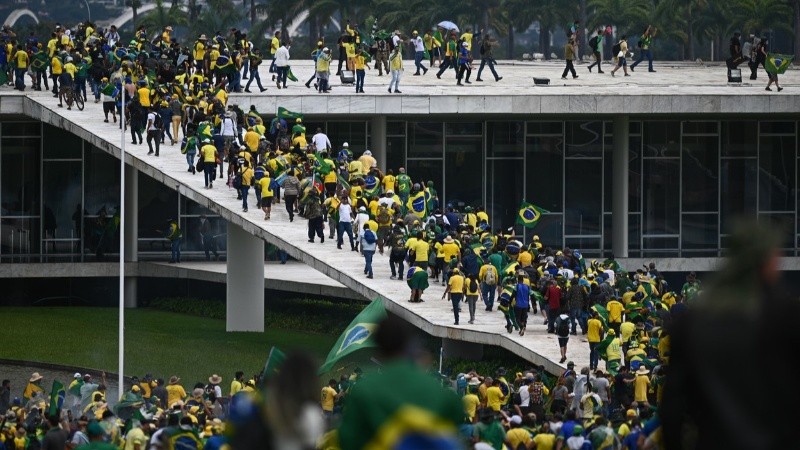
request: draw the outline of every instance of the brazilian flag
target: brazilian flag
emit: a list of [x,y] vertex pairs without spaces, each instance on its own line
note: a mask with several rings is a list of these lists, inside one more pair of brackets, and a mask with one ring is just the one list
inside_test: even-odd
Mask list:
[[616,337],[616,335],[612,335],[608,334],[602,341],[597,344],[596,350],[598,354],[603,360],[607,361],[607,355],[606,350],[611,343]]
[[54,417],[58,417],[66,396],[66,391],[64,385],[58,381],[54,379],[50,395],[50,403],[48,411],[48,416]]
[[520,206],[516,220],[516,224],[525,226],[527,228],[534,228],[540,220],[543,213],[548,213],[549,211],[534,205],[523,201]]
[[324,176],[329,174],[333,168],[330,164],[326,162],[319,152],[316,152],[315,156],[317,164],[317,170],[320,174]]
[[325,362],[319,370],[319,374],[323,374],[332,370],[337,362],[346,356],[360,349],[373,347],[376,345],[372,337],[380,322],[386,318],[386,312],[381,299],[377,298],[356,316],[339,338],[330,351]]
[[350,190],[351,186],[346,178],[341,175],[343,174],[338,173],[337,176],[338,181],[344,190]]
[[298,118],[302,119],[304,118],[303,114],[292,112],[283,107],[279,107],[278,110],[277,116],[279,119],[290,120],[294,121]]
[[785,55],[781,54],[769,53],[766,59],[765,64],[765,70],[770,74],[783,74],[788,68],[791,64],[793,59],[793,55]]
[[294,75],[290,67],[287,70],[287,79],[292,80],[290,81],[296,82],[298,81],[297,77]]
[[603,324],[603,328],[606,329],[608,328],[608,312],[605,307],[598,304],[595,304],[590,308],[598,313],[598,318],[601,322]]
[[370,174],[364,177],[365,186],[364,184],[364,193],[365,197],[377,197],[380,193],[380,185],[377,178],[373,175]]
[[409,197],[406,203],[406,206],[410,212],[421,218],[425,217],[427,213],[425,191],[420,191],[415,194]]
[[285,353],[279,349],[277,347],[273,346],[270,351],[263,370],[260,378],[262,381],[267,379],[277,374],[278,373],[286,358]]

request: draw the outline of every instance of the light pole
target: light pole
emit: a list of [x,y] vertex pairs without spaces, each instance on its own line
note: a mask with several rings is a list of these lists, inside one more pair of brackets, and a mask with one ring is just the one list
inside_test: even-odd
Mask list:
[[91,14],[90,7],[88,1],[89,0],[84,0],[85,5],[86,5],[88,17],[88,20],[91,21]]
[[125,249],[125,142],[125,133],[126,129],[125,118],[125,81],[123,77],[120,81],[121,91],[121,124],[120,169],[120,220],[119,224],[120,236],[119,267],[119,285],[118,350],[118,395],[120,399],[123,392],[124,368],[124,311],[125,305],[124,301]]

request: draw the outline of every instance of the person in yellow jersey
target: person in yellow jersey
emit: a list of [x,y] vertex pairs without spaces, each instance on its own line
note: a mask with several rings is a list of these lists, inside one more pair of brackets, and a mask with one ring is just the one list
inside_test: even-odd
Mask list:
[[242,201],[243,212],[248,212],[248,196],[249,190],[251,186],[254,174],[253,168],[249,162],[245,160],[241,169],[240,168],[241,181],[241,185],[240,189],[241,193]]
[[264,220],[270,220],[271,212],[271,207],[274,196],[274,192],[272,189],[272,180],[270,171],[265,171],[265,175],[257,181],[261,195],[260,202],[261,208],[265,215]]
[[15,64],[15,90],[25,91],[25,82],[24,77],[28,67],[29,59],[29,55],[25,50],[23,45],[19,44],[12,58]]
[[229,398],[235,395],[243,389],[243,382],[244,372],[241,371],[237,371],[234,376],[234,378],[231,383],[230,392]]
[[64,88],[68,87],[72,87],[74,83],[75,73],[77,72],[77,68],[73,63],[71,57],[67,56],[64,60],[64,63],[61,75],[59,77],[59,82],[60,86],[59,91],[59,107],[63,107],[64,92]]
[[460,302],[464,299],[464,295],[465,279],[458,268],[453,269],[448,282],[447,288],[442,296],[443,300],[449,293],[449,298],[452,304],[454,317],[455,319],[454,325],[458,325],[459,323]]
[[522,427],[522,417],[518,415],[514,415],[509,420],[510,429],[506,434],[506,439],[511,449],[527,448],[531,448],[531,444],[532,440],[531,435],[527,430]]
[[211,139],[206,138],[202,140],[203,145],[200,150],[200,157],[202,158],[205,183],[205,188],[209,189],[213,188],[213,183],[215,176],[217,152],[216,147],[211,143]]
[[620,327],[622,322],[623,316],[624,306],[616,297],[612,295],[606,306],[608,313],[608,326],[615,331],[618,336],[620,333]]
[[394,93],[402,93],[399,89],[400,80],[403,69],[402,55],[400,50],[400,46],[396,46],[392,51],[389,57],[389,63],[391,71],[391,78],[388,89],[388,92],[392,93],[392,88],[394,85]]
[[369,65],[367,65],[366,61],[366,57],[364,53],[359,51],[353,58],[356,78],[355,89],[356,87],[356,93],[364,93],[363,86],[364,88],[365,72],[365,68],[370,69]]
[[481,292],[480,285],[477,279],[477,274],[471,273],[465,281],[465,294],[466,302],[468,305],[468,309],[470,316],[469,324],[473,324],[475,319],[476,305]]
[[499,413],[503,404],[505,397],[500,387],[500,380],[493,380],[491,387],[488,387],[486,391],[486,407],[496,413]]
[[613,328],[608,330],[609,336],[613,336],[605,351],[606,361],[606,369],[612,376],[617,374],[622,361],[622,353],[620,340],[615,330]]
[[599,318],[597,311],[593,310],[591,312],[591,317],[587,323],[587,340],[589,344],[590,352],[590,370],[596,370],[597,368],[599,356],[597,349],[598,344],[603,340],[603,325]]
[[336,379],[330,379],[327,385],[322,388],[321,391],[320,403],[325,420],[329,426],[333,416],[334,404],[336,399],[338,398],[338,394],[335,388],[337,385]]
[[205,73],[206,69],[205,61],[207,48],[207,38],[205,34],[201,34],[198,39],[195,43],[192,50],[192,55],[195,62],[196,73],[200,74]]
[[424,233],[422,231],[418,231],[412,244],[412,240],[407,241],[408,248],[414,255],[414,265],[427,271],[428,265],[430,246],[428,242],[425,239]]
[[276,78],[275,73],[276,73],[275,60],[275,56],[277,52],[280,47],[281,37],[281,31],[279,30],[274,32],[274,35],[270,42],[270,53],[272,60],[271,64],[269,68],[269,73],[273,73],[272,80],[274,82]]
[[626,320],[620,324],[620,331],[619,335],[621,342],[621,347],[623,354],[627,354],[632,335],[636,327],[634,323],[628,320]]
[[635,373],[636,377],[634,381],[634,400],[641,406],[645,408],[649,407],[648,396],[648,391],[651,384],[649,376],[650,371],[642,364]]
[[162,43],[166,45],[168,47],[171,43],[171,35],[173,31],[173,30],[172,26],[168,26],[163,29],[161,36],[161,39]]
[[388,169],[387,173],[384,176],[381,181],[382,188],[384,193],[389,193],[390,191],[393,193],[395,186],[396,178],[392,169]]
[[166,385],[167,397],[167,405],[171,408],[173,404],[177,403],[178,401],[182,401],[188,396],[182,385],[179,384],[180,378],[174,375],[170,377],[167,387]]
[[481,384],[477,376],[475,376],[470,380],[467,388],[467,392],[462,399],[465,416],[468,417],[470,423],[475,423],[477,416],[477,412],[480,405],[480,400],[477,394],[479,385]]

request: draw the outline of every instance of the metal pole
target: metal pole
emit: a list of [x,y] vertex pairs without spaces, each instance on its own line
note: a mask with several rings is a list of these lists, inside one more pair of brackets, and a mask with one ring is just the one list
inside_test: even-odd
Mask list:
[[439,371],[440,375],[442,373],[443,359],[443,347],[444,346],[440,347],[439,364]]
[[123,390],[124,358],[124,277],[125,269],[124,265],[125,259],[125,221],[125,133],[126,129],[125,118],[125,89],[124,78],[120,80],[121,88],[121,130],[120,163],[120,218],[119,229],[120,235],[119,266],[119,289],[118,348],[118,401],[121,397]]

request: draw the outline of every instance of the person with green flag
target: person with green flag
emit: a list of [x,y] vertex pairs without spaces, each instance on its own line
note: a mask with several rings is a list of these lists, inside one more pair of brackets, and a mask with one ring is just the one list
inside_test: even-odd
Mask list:
[[361,349],[374,347],[376,344],[374,340],[373,335],[378,326],[378,323],[386,317],[386,313],[383,302],[380,298],[376,298],[360,313],[357,315],[340,336],[330,351],[325,362],[319,370],[320,375],[333,369],[335,364],[343,358]]
[[66,395],[65,387],[62,383],[57,380],[54,380],[50,394],[50,398],[48,412],[48,416],[58,417],[63,406]]
[[409,327],[398,318],[390,317],[380,322],[374,336],[381,363],[381,372],[368,375],[351,388],[338,432],[341,450],[352,450],[368,448],[419,448],[458,449],[463,447],[459,441],[457,425],[463,422],[464,413],[461,402],[455,392],[443,388],[439,380],[427,374],[413,363],[409,357],[411,342]]

